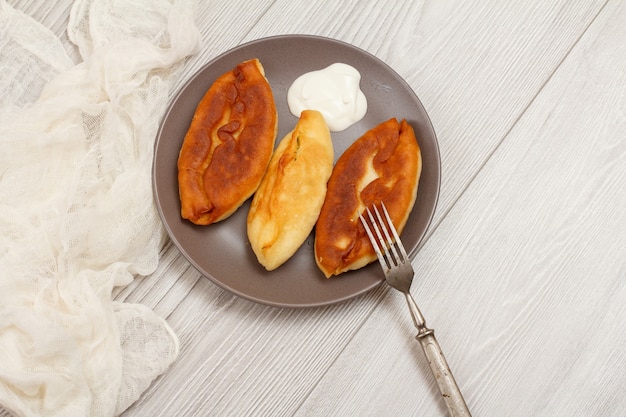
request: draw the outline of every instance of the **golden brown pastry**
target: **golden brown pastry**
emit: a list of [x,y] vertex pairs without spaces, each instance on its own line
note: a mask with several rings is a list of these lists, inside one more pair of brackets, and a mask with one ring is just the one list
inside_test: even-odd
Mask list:
[[326,195],[327,183],[333,169],[333,147],[329,129],[320,111],[306,110],[301,113],[300,118],[293,131],[287,134],[281,141],[273,155],[266,173],[251,203],[247,221],[248,238],[259,262],[268,270],[276,269],[291,257],[299,248],[313,229]]
[[271,88],[264,75],[264,69],[257,58],[240,63],[232,70],[219,77],[208,90],[198,105],[183,143],[178,160],[178,178],[182,217],[198,225],[207,225],[227,218],[251,196],[257,188],[267,167],[272,154],[277,132],[277,113]]
[[358,216],[366,206],[371,207],[373,203],[383,201],[394,224],[400,233],[404,227],[416,199],[418,182],[421,171],[421,152],[412,127],[404,120],[400,124],[395,118],[387,121],[370,130],[352,144],[341,156],[337,162],[328,183],[328,191],[315,230],[315,254],[317,264],[327,278],[351,270],[361,268],[377,258]]

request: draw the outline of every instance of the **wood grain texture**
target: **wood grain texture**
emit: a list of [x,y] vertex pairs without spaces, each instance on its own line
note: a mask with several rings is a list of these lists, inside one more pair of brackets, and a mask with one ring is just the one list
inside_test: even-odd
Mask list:
[[[626,223],[625,204],[626,164],[624,70],[626,63],[625,30],[618,25],[626,19],[626,8],[614,1],[604,10],[560,66],[414,260],[419,272],[414,290],[429,321],[434,326],[474,415],[541,416],[622,416],[626,406],[622,388],[626,385],[624,355],[626,344],[626,262]],[[399,364],[378,357],[391,352],[387,346],[372,360],[373,339],[384,334],[386,344],[417,350],[415,341],[408,342],[414,332],[409,325],[390,327],[389,308],[406,309],[398,294],[391,306],[382,302],[305,403],[298,415],[312,415],[320,404],[343,415],[432,415],[434,380],[428,375],[416,375],[415,370],[426,368],[422,356],[410,360],[399,354],[394,358]],[[325,395],[351,383],[350,396],[363,400],[355,405],[346,394],[327,399]],[[348,372],[361,362],[369,365],[365,376],[351,380]],[[393,379],[403,382],[399,385],[384,384],[386,372],[393,372]],[[381,378],[381,385],[370,384],[377,375]],[[411,392],[416,403],[411,407]]]
[[[530,1],[511,4],[495,0],[438,2],[389,0],[382,2],[335,1],[297,2],[278,0],[270,2],[197,2],[197,22],[203,37],[203,49],[186,63],[179,86],[211,58],[243,42],[276,34],[307,33],[339,39],[357,45],[385,61],[411,85],[428,111],[438,136],[442,155],[443,181],[435,222],[414,262],[417,272],[413,292],[440,342],[474,416],[622,416],[626,401],[620,388],[626,385],[626,288],[626,216],[626,166],[625,31],[626,11],[620,1]],[[116,300],[145,304],[167,319],[181,340],[180,358],[124,415],[305,416],[330,415],[349,416],[445,415],[445,409],[416,340],[402,296],[383,287],[345,304],[316,309],[292,310],[256,305],[225,292],[198,274],[171,244],[164,248],[158,270],[151,277],[139,278],[116,294]],[[63,37],[70,0],[51,8],[33,0],[9,1]],[[0,417],[11,416],[0,408]]]

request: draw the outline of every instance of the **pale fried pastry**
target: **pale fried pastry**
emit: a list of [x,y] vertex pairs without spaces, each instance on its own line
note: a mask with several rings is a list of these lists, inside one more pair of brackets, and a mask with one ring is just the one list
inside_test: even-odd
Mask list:
[[315,254],[317,264],[327,278],[333,275],[338,275],[346,271],[361,268],[376,259],[375,254],[358,216],[366,206],[371,207],[373,203],[383,201],[396,228],[401,232],[405,225],[415,202],[422,163],[420,149],[412,127],[404,120],[400,124],[395,118],[387,121],[370,130],[357,140],[341,155],[334,168],[328,183],[327,195],[315,228]]
[[312,110],[304,110],[295,128],[282,139],[273,155],[266,173],[251,203],[247,221],[248,238],[259,262],[268,270],[276,269],[290,258],[299,248],[313,229],[326,195],[327,183],[333,167],[333,148],[329,128],[320,112]]
[[183,143],[178,160],[178,178],[182,217],[198,225],[207,225],[227,218],[255,192],[265,172],[272,154],[277,132],[277,113],[271,88],[264,74],[264,70],[258,59],[251,59],[236,66],[233,70],[222,75],[212,84],[198,105]]

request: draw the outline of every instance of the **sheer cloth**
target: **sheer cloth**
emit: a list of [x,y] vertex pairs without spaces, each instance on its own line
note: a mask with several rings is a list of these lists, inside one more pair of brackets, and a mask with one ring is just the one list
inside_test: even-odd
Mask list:
[[76,0],[69,16],[68,37],[77,47],[83,61],[74,64],[63,44],[50,30],[0,0],[0,225],[0,404],[18,416],[109,416],[121,414],[175,359],[179,351],[178,339],[166,322],[146,306],[112,301],[113,288],[127,285],[138,275],[147,275],[155,270],[165,237],[152,197],[151,168],[154,139],[177,73],[187,57],[197,51],[201,38],[193,20],[193,5],[187,0]]

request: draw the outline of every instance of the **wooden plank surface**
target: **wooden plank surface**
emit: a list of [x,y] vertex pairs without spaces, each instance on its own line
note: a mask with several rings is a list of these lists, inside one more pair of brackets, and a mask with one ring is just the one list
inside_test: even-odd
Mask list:
[[[450,358],[460,384],[475,415],[538,416],[622,416],[626,409],[624,367],[626,339],[626,261],[626,193],[625,86],[626,46],[622,41],[626,32],[621,22],[626,21],[626,8],[614,1],[601,13],[540,92],[414,260],[419,272],[414,292]],[[430,415],[437,405],[436,387],[422,355],[406,356],[406,351],[418,351],[408,317],[403,321],[391,312],[406,310],[400,295],[392,294],[380,304],[313,391],[297,415],[333,413],[340,415]],[[387,384],[393,378],[402,384]],[[329,398],[327,392],[341,392]]]
[[[429,113],[440,142],[443,174],[441,195],[433,226],[414,262],[418,272],[413,289],[450,362],[474,415],[621,416],[626,404],[620,387],[626,386],[625,280],[626,226],[626,163],[624,76],[626,53],[624,46],[626,13],[620,1],[541,2],[459,1],[433,2],[391,0],[382,2],[333,1],[295,2],[279,0],[271,2],[197,2],[197,22],[203,37],[203,49],[188,62],[178,85],[216,55],[246,41],[277,34],[304,33],[336,38],[358,46],[385,61],[411,85]],[[253,304],[221,290],[198,274],[171,244],[164,248],[159,268],[151,277],[139,278],[116,295],[119,300],[145,304],[167,319],[182,341],[179,360],[124,414],[128,416],[210,415],[347,416],[445,415],[444,406],[417,343],[403,299],[384,287],[342,305],[306,310],[280,309]],[[33,0],[11,2],[63,37],[70,1],[52,10]]]

